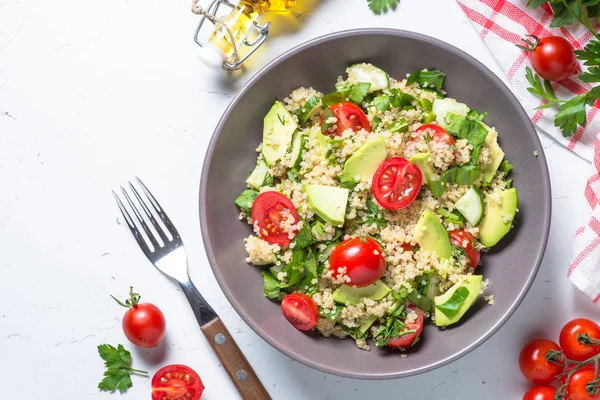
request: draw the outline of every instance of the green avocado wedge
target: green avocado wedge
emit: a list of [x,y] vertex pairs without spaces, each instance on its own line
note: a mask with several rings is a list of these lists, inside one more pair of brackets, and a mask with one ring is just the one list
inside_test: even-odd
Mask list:
[[480,241],[482,245],[488,248],[497,244],[510,230],[517,211],[518,203],[518,196],[515,188],[500,191],[499,198],[500,202],[488,200],[485,205],[485,214],[479,225],[479,229]]

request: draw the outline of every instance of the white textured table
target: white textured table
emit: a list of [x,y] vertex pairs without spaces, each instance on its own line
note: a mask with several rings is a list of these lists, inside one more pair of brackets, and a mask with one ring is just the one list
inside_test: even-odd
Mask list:
[[[109,293],[124,297],[130,284],[165,311],[169,327],[163,347],[150,352],[130,347],[136,367],[153,371],[167,363],[185,363],[198,370],[207,387],[203,399],[235,399],[238,395],[204,339],[182,293],[150,266],[120,221],[110,190],[136,175],[141,176],[161,200],[185,240],[197,286],[223,318],[274,399],[518,399],[527,387],[515,362],[523,342],[541,333],[556,337],[563,322],[575,316],[598,317],[598,310],[565,279],[571,237],[583,219],[583,187],[590,165],[544,136],[542,140],[549,162],[553,188],[553,217],[549,245],[540,273],[521,307],[497,334],[471,354],[443,368],[408,379],[373,382],[345,379],[308,368],[277,352],[252,332],[231,308],[216,283],[206,259],[198,223],[198,187],[203,156],[214,127],[233,94],[252,73],[283,51],[308,39],[334,31],[358,27],[393,27],[425,33],[467,50],[501,76],[501,72],[456,3],[450,0],[404,0],[396,12],[377,17],[368,10],[365,0],[310,0],[298,9],[299,19],[274,18],[274,34],[250,64],[248,72],[229,79],[223,73],[209,70],[197,60],[192,34],[198,18],[190,13],[189,0],[109,0],[93,3],[76,0],[0,0],[0,370],[3,398],[80,400],[112,397],[95,389],[104,369],[95,347],[102,343],[127,343],[119,326],[123,310],[110,299]],[[150,379],[134,377],[134,387],[122,398],[149,399]]]

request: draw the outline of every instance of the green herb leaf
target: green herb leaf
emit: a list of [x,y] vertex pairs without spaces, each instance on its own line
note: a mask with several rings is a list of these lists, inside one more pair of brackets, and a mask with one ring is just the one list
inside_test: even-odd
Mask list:
[[309,294],[316,293],[318,290],[318,283],[313,283],[313,280],[318,279],[317,268],[317,262],[316,257],[313,251],[309,250],[308,256],[307,256],[304,269],[305,275],[301,282],[298,285],[298,289],[303,292]]
[[323,118],[323,122],[321,125],[321,133],[325,133],[328,129],[334,125],[334,123],[331,123],[327,122],[329,118],[334,117],[335,117],[333,113],[330,108],[327,108],[324,113]]
[[306,102],[298,111],[298,117],[301,125],[303,125],[307,122],[312,113],[312,111],[315,107],[319,107],[320,101],[317,97],[313,95]]
[[447,222],[452,223],[453,223],[460,226],[464,226],[465,219],[464,216],[457,211],[452,212],[444,208],[437,208],[437,213],[444,218]]
[[440,310],[443,314],[450,318],[454,317],[458,312],[461,306],[463,305],[469,294],[469,291],[465,286],[459,287],[445,303],[440,305],[436,305],[436,308]]
[[294,248],[292,252],[292,259],[283,269],[286,274],[287,283],[281,285],[282,288],[292,287],[299,283],[303,275],[305,265],[309,252],[308,250],[300,248]]
[[415,97],[407,93],[405,93],[398,89],[391,89],[390,103],[392,107],[399,108],[403,110],[407,110],[414,109],[413,102],[416,101]]
[[560,103],[564,101],[557,98],[553,89],[550,81],[545,80],[543,85],[542,85],[540,77],[536,74],[533,73],[530,67],[526,67],[526,77],[529,82],[532,86],[527,88],[528,91],[545,99],[547,103],[537,108],[539,109],[552,107],[555,104]]
[[507,161],[505,160],[500,164],[499,169],[506,174],[509,172],[513,169],[513,165]]
[[359,104],[360,105],[367,94],[372,84],[368,83],[358,83],[354,85],[353,86],[348,96],[349,99],[355,103]]
[[367,211],[367,219],[359,224],[371,225],[374,223],[381,228],[386,226],[387,222],[384,215],[383,210],[381,210],[377,204],[369,198],[366,203]]
[[345,188],[351,190],[353,190],[357,183],[353,178],[347,178],[342,176],[341,178],[340,176],[340,186],[341,188]]
[[390,97],[386,95],[382,95],[384,96],[378,96],[373,99],[373,103],[375,107],[378,111],[383,112],[389,109],[390,105]]
[[253,206],[254,201],[260,192],[253,190],[248,189],[243,191],[239,197],[235,199],[235,204],[242,210],[247,213],[251,212],[252,204]]
[[472,145],[471,157],[470,164],[475,165],[479,157],[480,150],[488,133],[488,129],[483,124],[480,120],[481,116],[475,111],[474,117],[468,115],[465,117],[451,113],[447,113],[445,120],[446,130],[460,139],[466,139],[469,144]]
[[445,191],[447,183],[456,183],[460,185],[465,185],[472,186],[481,174],[481,169],[475,165],[463,165],[465,166],[455,167],[446,171],[441,175],[439,180],[432,180],[428,181],[428,185],[433,195],[437,197],[441,197]]
[[100,356],[104,361],[105,368],[104,377],[98,386],[100,390],[113,392],[118,389],[121,393],[132,387],[131,373],[143,374],[147,375],[147,371],[142,371],[131,368],[132,357],[129,351],[125,350],[120,343],[117,348],[107,344],[98,345],[98,352]]
[[586,108],[587,94],[583,94],[573,98],[562,104],[559,108],[559,112],[556,116],[554,122],[555,126],[560,127],[564,137],[568,137],[575,133],[579,125],[580,126],[585,126],[587,122]]
[[542,5],[548,1],[549,0],[529,0],[526,6],[529,8],[536,8]]
[[272,299],[277,299],[280,294],[281,285],[278,279],[268,270],[263,270],[262,272],[264,288],[264,294],[267,298]]
[[369,8],[376,14],[387,13],[388,9],[395,10],[399,1],[400,0],[367,0]]

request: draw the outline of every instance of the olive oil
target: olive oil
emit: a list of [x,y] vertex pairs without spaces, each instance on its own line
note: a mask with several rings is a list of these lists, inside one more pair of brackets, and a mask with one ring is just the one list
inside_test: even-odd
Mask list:
[[233,12],[221,19],[227,28],[221,24],[217,24],[209,40],[211,47],[218,52],[225,62],[236,62],[235,48],[240,49],[248,37],[249,31],[252,26],[261,15],[268,11],[283,12],[288,10],[297,4],[297,0],[241,0],[238,5],[234,7]]

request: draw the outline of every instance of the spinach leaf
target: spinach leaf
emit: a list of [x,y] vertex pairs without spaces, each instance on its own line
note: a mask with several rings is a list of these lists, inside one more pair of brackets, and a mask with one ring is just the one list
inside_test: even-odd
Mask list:
[[309,250],[308,256],[307,256],[304,269],[305,275],[301,282],[299,283],[298,288],[301,292],[313,294],[318,290],[318,283],[311,282],[318,277],[317,272],[317,261],[314,252]]
[[441,215],[447,222],[453,223],[462,227],[464,224],[465,218],[458,211],[452,212],[444,208],[437,208],[437,213]]
[[357,183],[353,178],[340,177],[340,186],[341,188],[345,188],[351,190],[353,190]]
[[407,93],[405,93],[398,89],[390,89],[391,94],[390,101],[391,106],[396,108],[400,108],[404,110],[414,109],[413,101],[416,101],[415,97]]
[[333,113],[330,108],[327,108],[324,113],[323,116],[323,122],[321,125],[321,133],[326,133],[329,128],[335,124],[336,123],[333,123],[327,122],[329,118],[334,117],[335,117]]
[[289,180],[295,183],[299,183],[300,181],[295,171],[291,169],[287,171],[287,176]]
[[388,126],[388,130],[393,133],[402,132],[407,132],[408,130],[408,124],[406,120],[407,119],[401,118],[400,119],[394,122]]
[[389,109],[390,105],[390,97],[385,95],[381,96],[378,96],[373,99],[373,103],[375,107],[378,111],[383,112]]
[[354,85],[353,85],[348,97],[351,101],[360,105],[364,99],[368,92],[372,84],[368,83],[358,83]]
[[278,279],[272,275],[272,273],[268,270],[263,270],[262,273],[264,285],[264,294],[267,298],[272,299],[277,299],[280,294],[280,283]]
[[418,291],[414,290],[408,294],[407,299],[413,304],[422,310],[428,312],[431,310],[432,305],[432,301],[426,296],[422,294]]
[[514,166],[507,161],[505,160],[500,164],[499,169],[506,174],[512,170]]
[[305,104],[298,109],[296,113],[299,119],[301,125],[304,125],[308,120],[312,112],[312,110],[319,106],[320,101],[317,97],[313,95],[307,100]]
[[487,129],[480,121],[471,119],[468,117],[461,123],[457,137],[461,139],[466,139],[468,143],[473,146],[471,153],[471,159],[470,163],[474,165],[476,164],[479,157],[480,150],[488,133]]
[[465,166],[455,167],[446,171],[441,175],[439,180],[429,180],[428,185],[433,195],[437,197],[441,197],[445,191],[447,183],[456,183],[460,185],[473,185],[475,181],[481,176],[481,170],[478,166],[472,165],[463,165]]
[[320,309],[319,314],[321,316],[327,318],[331,320],[336,320],[345,306],[343,305],[336,304],[336,308],[330,312],[329,313],[325,313],[322,309]]
[[464,286],[459,287],[445,303],[440,305],[436,305],[436,308],[449,318],[454,317],[458,312],[461,306],[463,305],[469,294],[469,290]]
[[303,275],[304,269],[308,254],[308,251],[305,249],[298,249],[294,248],[292,252],[292,260],[282,269],[286,274],[287,283],[281,286],[286,288],[295,286],[298,282],[299,283]]
[[445,77],[444,73],[438,70],[426,71],[427,70],[415,71],[410,74],[407,80],[407,87],[417,82],[421,88],[432,88],[439,92],[442,88]]
[[247,213],[251,212],[252,204],[253,206],[254,201],[260,192],[253,190],[248,189],[243,191],[241,195],[235,200],[235,204],[242,210]]
[[387,225],[383,211],[379,207],[375,202],[368,198],[366,203],[367,211],[367,219],[360,224],[372,225],[374,222],[377,226],[381,228]]
[[313,244],[316,240],[313,235],[311,227],[308,222],[304,221],[302,229],[298,232],[292,242],[294,245],[294,249],[303,248],[307,247]]
[[346,101],[347,98],[349,94],[349,93],[348,89],[344,91],[339,91],[331,93],[324,95],[321,99],[321,103],[323,108],[328,108],[333,105],[342,102]]

